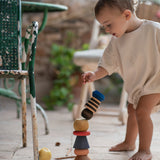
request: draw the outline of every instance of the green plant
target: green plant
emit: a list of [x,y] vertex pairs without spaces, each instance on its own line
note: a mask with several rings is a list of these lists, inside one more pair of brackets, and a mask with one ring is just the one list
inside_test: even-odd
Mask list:
[[88,50],[89,49],[89,45],[90,44],[86,43],[82,45],[82,50]]
[[73,60],[74,51],[75,53],[74,49],[68,48],[64,46],[55,45],[55,43],[52,47],[51,54],[50,62],[54,67],[56,71],[56,78],[53,83],[53,87],[50,92],[49,96],[45,97],[44,100],[48,108],[46,109],[54,109],[55,106],[60,106],[67,105],[68,109],[71,110],[72,110],[73,104],[72,100],[73,98],[72,89],[73,85],[71,81],[72,79],[71,77],[75,72],[80,71],[80,68],[75,65],[74,64],[72,58]]

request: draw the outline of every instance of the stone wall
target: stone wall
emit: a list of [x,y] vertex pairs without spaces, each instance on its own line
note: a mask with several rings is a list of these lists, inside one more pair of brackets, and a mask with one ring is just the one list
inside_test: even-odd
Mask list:
[[[52,88],[52,84],[54,77],[54,71],[49,61],[52,43],[64,45],[77,49],[80,49],[84,43],[89,43],[91,35],[92,26],[94,18],[94,14],[93,9],[95,4],[97,0],[57,0],[38,0],[41,2],[60,4],[68,6],[68,10],[63,12],[48,13],[48,17],[47,24],[44,30],[39,34],[38,39],[37,49],[36,56],[36,62],[35,69],[36,83],[37,101],[42,104],[42,99],[45,95],[49,94],[50,89]],[[137,11],[138,17],[160,21],[156,16],[157,11],[159,10],[159,6],[155,5],[150,6],[142,4]],[[44,14],[40,13],[28,13],[23,15],[23,28],[25,29],[26,25],[31,23],[33,20],[37,20],[40,25]]]

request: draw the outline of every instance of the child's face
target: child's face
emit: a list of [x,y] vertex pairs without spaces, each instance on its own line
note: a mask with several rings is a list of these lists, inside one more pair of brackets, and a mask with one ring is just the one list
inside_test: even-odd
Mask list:
[[124,10],[123,14],[122,12],[121,12],[116,8],[111,8],[107,6],[105,6],[96,17],[96,18],[102,26],[107,34],[108,33],[109,33],[113,35],[113,36],[120,37],[127,31],[128,25],[128,18]]

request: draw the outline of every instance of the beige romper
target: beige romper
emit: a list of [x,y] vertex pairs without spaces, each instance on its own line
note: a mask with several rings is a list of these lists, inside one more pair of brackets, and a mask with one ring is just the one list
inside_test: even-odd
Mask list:
[[144,20],[141,26],[137,29],[131,32],[125,34],[119,38],[113,37],[112,38],[108,46],[105,50],[99,62],[99,66],[100,66],[106,69],[110,75],[115,72],[120,74],[124,81],[124,87],[128,94],[128,102],[132,104],[136,108],[138,102],[141,96],[154,93],[160,93],[160,23],[155,22],[147,20]]

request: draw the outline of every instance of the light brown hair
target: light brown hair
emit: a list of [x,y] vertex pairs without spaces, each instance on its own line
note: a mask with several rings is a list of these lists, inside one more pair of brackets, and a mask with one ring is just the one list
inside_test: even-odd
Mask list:
[[96,5],[95,8],[95,15],[96,17],[105,6],[108,6],[112,8],[116,7],[117,8],[122,12],[126,9],[128,9],[133,13],[135,13],[139,0],[99,0]]

